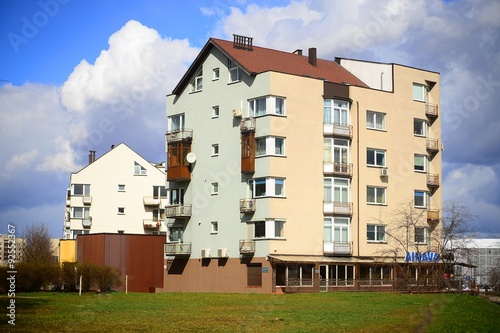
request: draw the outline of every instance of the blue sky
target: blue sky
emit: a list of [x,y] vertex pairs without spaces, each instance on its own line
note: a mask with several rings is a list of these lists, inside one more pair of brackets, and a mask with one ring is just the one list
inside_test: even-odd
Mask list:
[[124,142],[150,161],[164,162],[165,99],[209,37],[231,39],[233,33],[253,37],[256,45],[288,51],[317,47],[319,57],[332,59],[336,56],[401,64],[441,72],[444,179],[444,198],[463,201],[477,217],[483,237],[500,236],[500,195],[498,190],[500,170],[500,115],[497,111],[500,101],[500,54],[499,50],[500,2],[492,0],[347,1],[315,0],[246,1],[206,0],[164,1],[2,0],[0,4],[0,155],[0,233],[6,233],[7,224],[46,223],[54,238],[62,235],[65,190],[68,186],[69,174],[85,165],[89,149],[96,150],[99,157],[113,144]]

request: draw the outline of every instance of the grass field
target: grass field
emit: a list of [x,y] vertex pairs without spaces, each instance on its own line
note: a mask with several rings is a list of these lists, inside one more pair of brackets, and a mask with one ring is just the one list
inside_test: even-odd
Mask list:
[[466,295],[444,294],[351,293],[287,294],[283,295],[255,294],[177,293],[142,294],[136,293],[85,294],[81,296],[70,293],[29,293],[16,296],[16,327],[7,324],[7,307],[9,299],[4,295],[0,297],[0,305],[3,312],[0,327],[1,332],[500,332],[500,306],[484,298]]

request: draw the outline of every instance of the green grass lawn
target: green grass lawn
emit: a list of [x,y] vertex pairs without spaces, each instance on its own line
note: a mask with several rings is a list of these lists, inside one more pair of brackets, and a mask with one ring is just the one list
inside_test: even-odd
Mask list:
[[444,294],[351,293],[287,294],[283,295],[261,294],[177,293],[142,294],[136,293],[85,294],[81,296],[70,293],[29,293],[16,295],[16,327],[8,325],[6,313],[9,299],[4,295],[0,296],[1,315],[0,332],[15,332],[500,332],[500,306],[484,298],[466,295]]

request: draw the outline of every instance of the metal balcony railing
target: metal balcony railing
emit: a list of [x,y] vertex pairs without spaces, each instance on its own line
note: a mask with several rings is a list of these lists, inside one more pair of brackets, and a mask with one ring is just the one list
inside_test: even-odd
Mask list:
[[428,209],[427,212],[427,220],[430,221],[439,221],[439,210],[435,209]]
[[143,219],[143,227],[146,229],[156,229],[160,228],[161,224],[161,221],[157,219]]
[[256,119],[254,118],[242,118],[240,122],[240,131],[243,132],[255,131],[256,125]]
[[429,103],[425,105],[425,114],[430,117],[438,117],[438,105],[436,104],[431,104]]
[[189,217],[190,217],[192,213],[192,205],[188,205],[181,204],[177,205],[165,206],[165,214],[167,218]]
[[174,243],[168,243],[164,244],[164,252],[165,256],[189,255],[191,254],[191,243],[184,243],[176,242]]
[[427,139],[426,142],[426,149],[431,152],[438,152],[439,150],[439,143],[438,139]]
[[180,129],[178,130],[168,131],[166,134],[166,139],[167,143],[179,141],[188,141],[192,140],[193,134],[193,130],[191,129]]
[[352,242],[324,242],[324,254],[337,255],[348,255],[352,254]]
[[251,254],[255,253],[255,241],[251,240],[240,240],[239,243],[239,248],[240,254]]
[[256,200],[254,199],[240,199],[240,212],[242,213],[246,213],[255,212],[256,208]]
[[439,175],[437,174],[427,174],[427,186],[430,187],[439,187]]
[[324,173],[327,174],[331,174],[339,176],[352,177],[352,164],[344,163],[336,163],[325,161],[324,162]]

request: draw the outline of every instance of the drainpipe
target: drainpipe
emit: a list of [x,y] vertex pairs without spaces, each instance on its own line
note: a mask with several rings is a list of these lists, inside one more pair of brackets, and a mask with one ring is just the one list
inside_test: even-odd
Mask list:
[[359,138],[360,118],[359,105],[359,101],[357,101],[357,125],[356,123],[357,129],[356,139],[357,149],[357,231],[358,229],[357,236],[357,254],[359,257],[360,253],[360,199],[360,153]]

